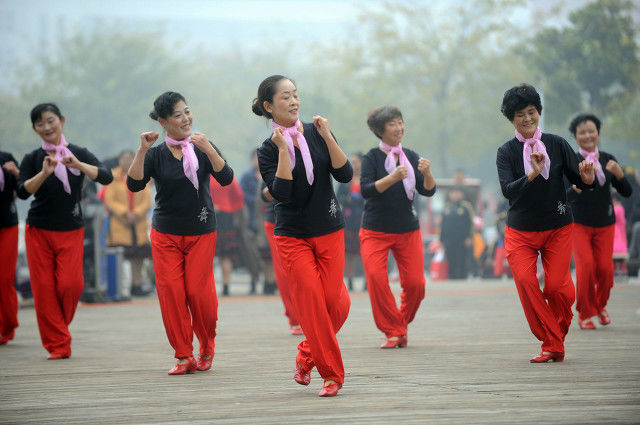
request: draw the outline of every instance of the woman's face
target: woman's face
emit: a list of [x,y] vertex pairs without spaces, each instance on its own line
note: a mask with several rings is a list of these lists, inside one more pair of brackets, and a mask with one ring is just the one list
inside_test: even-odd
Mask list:
[[511,121],[516,130],[523,136],[526,138],[531,138],[534,134],[538,127],[540,116],[537,110],[532,104],[528,106],[515,112],[513,120]]
[[48,111],[44,111],[39,120],[35,122],[33,126],[34,130],[42,140],[56,145],[60,142],[62,131],[65,121],[64,117],[60,118],[55,113]]
[[360,158],[356,155],[352,155],[350,158],[350,162],[352,166],[354,176],[355,175],[360,175],[361,169],[361,162]]
[[405,127],[402,118],[398,117],[386,122],[381,138],[383,142],[390,146],[396,146],[401,143],[402,139],[403,139]]
[[181,100],[174,105],[173,111],[170,116],[165,119],[160,117],[158,120],[165,129],[170,138],[178,141],[183,140],[192,134],[192,130],[193,118],[190,110],[188,106],[184,101]]
[[289,79],[282,79],[277,83],[276,90],[273,99],[273,103],[265,101],[263,105],[265,109],[273,116],[273,120],[278,124],[284,127],[290,127],[294,125],[298,119],[298,114],[300,103],[295,85]]
[[576,133],[575,137],[577,142],[580,147],[585,150],[590,152],[594,151],[599,141],[599,134],[596,126],[593,121],[588,120],[579,124],[576,128]]

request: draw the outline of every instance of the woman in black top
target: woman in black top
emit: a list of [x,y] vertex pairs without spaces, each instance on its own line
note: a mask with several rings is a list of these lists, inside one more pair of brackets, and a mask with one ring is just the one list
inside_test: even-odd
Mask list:
[[0,346],[13,339],[18,324],[18,303],[15,285],[15,279],[18,249],[18,219],[15,201],[19,171],[15,158],[8,152],[0,151]]
[[[563,177],[582,189],[590,189],[594,179],[593,163],[585,160],[578,164],[578,159],[566,141],[558,136],[541,132],[538,126],[542,106],[539,95],[531,85],[524,84],[508,89],[504,96],[501,111],[514,126],[516,136],[501,146],[497,153],[497,165],[500,184],[503,195],[510,201],[504,239],[506,252],[526,318],[533,333],[542,343],[542,353],[529,361],[537,363],[564,360],[564,340],[571,323],[572,315],[571,307],[575,299],[575,291],[570,272],[572,237],[572,215],[567,203]],[[535,271],[539,251],[545,273],[544,291],[540,290]]]
[[[408,342],[407,331],[408,325],[414,318],[425,295],[425,284],[423,246],[418,217],[414,205],[415,192],[423,196],[434,196],[436,184],[430,168],[430,161],[401,145],[404,134],[404,124],[401,112],[397,107],[386,106],[375,109],[369,113],[367,123],[370,129],[380,140],[379,145],[369,151],[362,159],[361,193],[365,201],[360,236],[362,260],[375,323],[388,339],[379,348],[405,347]],[[389,285],[387,266],[389,251],[393,252],[399,271],[401,288],[401,304],[399,309]]]
[[[151,240],[157,291],[166,332],[178,362],[168,374],[177,375],[210,369],[214,353],[218,304],[214,285],[213,262],[216,240],[216,224],[209,184],[211,175],[222,185],[228,185],[233,180],[233,172],[214,145],[210,143],[204,134],[192,132],[193,117],[184,97],[177,92],[166,92],[156,99],[150,117],[160,123],[166,131],[164,143],[151,147],[160,135],[155,131],[146,132],[141,135],[141,143],[128,173],[127,184],[129,189],[134,192],[142,190],[153,177],[156,187],[155,207],[152,220]],[[194,360],[192,343],[194,331],[200,343],[199,356]]]
[[581,329],[596,329],[591,317],[597,315],[601,325],[608,325],[611,321],[606,306],[613,283],[614,270],[613,259],[614,231],[615,215],[611,195],[611,185],[623,196],[628,197],[632,194],[632,187],[625,177],[623,170],[614,156],[598,149],[601,122],[596,116],[582,114],[573,119],[569,128],[579,146],[577,154],[579,158],[589,160],[595,163],[597,184],[593,190],[583,191],[573,184],[567,191],[567,196],[570,202],[574,216],[574,237],[573,244],[577,283],[576,300],[576,309],[578,313],[578,323]]
[[111,171],[102,165],[94,155],[85,148],[72,144],[68,144],[62,132],[66,120],[54,103],[38,104],[31,112],[31,121],[34,130],[42,140],[43,146],[25,155],[21,163],[17,195],[23,200],[35,195],[28,213],[25,231],[25,239],[31,286],[33,294],[37,319],[43,346],[50,353],[48,359],[68,358],[71,354],[71,337],[68,327],[71,322],[84,287],[83,264],[84,224],[80,202],[84,176],[104,185],[111,183],[113,179]]
[[344,220],[334,192],[331,177],[340,182],[349,182],[352,176],[351,165],[330,131],[328,121],[323,117],[315,116],[312,123],[300,123],[298,116],[299,102],[296,85],[289,79],[278,74],[264,80],[260,85],[252,107],[253,113],[273,120],[274,134],[264,142],[258,150],[259,169],[270,193],[277,201],[275,208],[276,220],[274,232],[278,251],[286,271],[295,309],[306,339],[299,344],[294,378],[299,384],[308,385],[314,365],[325,382],[319,396],[336,396],[344,381],[344,369],[336,335],[348,316],[350,301],[343,279],[344,265]]

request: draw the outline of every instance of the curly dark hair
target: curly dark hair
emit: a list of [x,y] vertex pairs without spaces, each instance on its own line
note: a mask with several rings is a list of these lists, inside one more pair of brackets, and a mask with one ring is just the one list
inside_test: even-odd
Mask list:
[[569,130],[575,138],[577,129],[578,126],[584,122],[591,121],[595,124],[598,134],[600,133],[601,123],[600,119],[596,116],[592,114],[580,114],[574,118],[571,122],[569,126]]
[[176,104],[180,101],[186,102],[185,98],[180,93],[168,91],[159,96],[154,102],[154,108],[149,114],[150,118],[157,121],[160,118],[166,119],[173,113],[173,109]]
[[505,92],[501,107],[501,112],[509,121],[513,121],[516,112],[521,110],[531,105],[535,107],[540,115],[542,112],[542,107],[540,95],[533,86],[525,83],[511,88]]

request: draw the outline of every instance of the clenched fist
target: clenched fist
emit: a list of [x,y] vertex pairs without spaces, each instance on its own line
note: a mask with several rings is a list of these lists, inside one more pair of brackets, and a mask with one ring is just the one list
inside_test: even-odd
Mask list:
[[624,172],[621,167],[617,162],[612,159],[607,162],[605,169],[608,171],[612,174],[619,180],[623,178],[624,176]]
[[147,150],[153,145],[158,138],[160,134],[154,131],[148,131],[150,132],[145,132],[141,134],[141,139],[140,148],[146,151]]

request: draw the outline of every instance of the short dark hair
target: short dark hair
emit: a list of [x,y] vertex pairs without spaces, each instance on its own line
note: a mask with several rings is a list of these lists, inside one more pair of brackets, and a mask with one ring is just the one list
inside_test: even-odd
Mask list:
[[403,119],[402,114],[399,108],[394,106],[383,106],[374,109],[369,112],[367,118],[367,124],[370,129],[377,137],[381,139],[387,122],[397,118]]
[[273,118],[272,114],[267,111],[264,107],[264,102],[273,103],[273,99],[276,92],[276,86],[281,80],[286,79],[292,82],[295,87],[295,82],[291,79],[282,75],[272,75],[262,81],[258,88],[257,97],[253,99],[252,106],[252,111],[257,115],[266,117],[268,120]]
[[592,114],[580,114],[574,118],[571,122],[569,126],[569,130],[575,138],[578,126],[583,123],[587,121],[592,121],[595,125],[598,133],[600,133],[601,123],[600,119],[596,116]]
[[154,102],[154,108],[149,114],[150,118],[157,121],[160,118],[166,119],[173,113],[173,109],[176,104],[180,101],[186,102],[185,98],[179,93],[171,91],[167,91],[156,98]]
[[541,115],[542,111],[542,107],[540,95],[533,86],[525,83],[520,84],[520,85],[513,87],[505,92],[501,107],[501,112],[509,121],[513,121],[516,112],[521,110],[532,104]]
[[46,112],[50,112],[56,115],[62,120],[63,117],[57,105],[53,103],[42,103],[35,106],[31,111],[30,116],[33,128],[36,122],[42,118],[42,114]]

